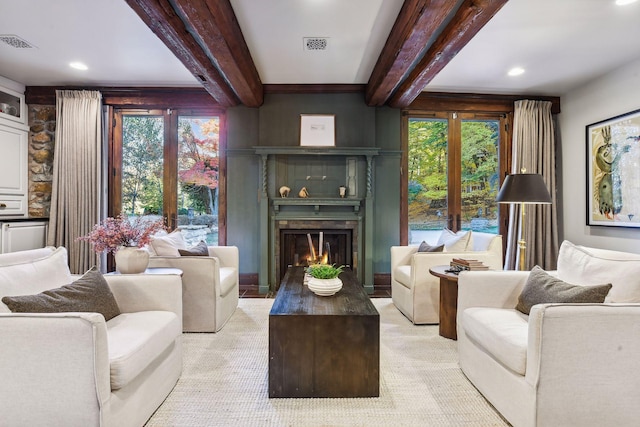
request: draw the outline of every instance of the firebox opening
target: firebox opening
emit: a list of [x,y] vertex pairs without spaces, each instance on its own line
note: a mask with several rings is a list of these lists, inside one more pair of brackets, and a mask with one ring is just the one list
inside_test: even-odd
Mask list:
[[285,229],[280,231],[280,249],[281,253],[280,260],[280,281],[284,276],[289,266],[306,266],[315,262],[325,262],[330,264],[352,266],[352,230],[334,229],[323,230]]

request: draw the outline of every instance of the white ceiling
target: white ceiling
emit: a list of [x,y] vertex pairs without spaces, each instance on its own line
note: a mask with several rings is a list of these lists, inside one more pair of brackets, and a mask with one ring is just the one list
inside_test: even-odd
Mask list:
[[[87,85],[119,86],[198,85],[194,77],[142,21],[124,0],[0,0],[0,35],[14,34],[37,47],[33,49],[17,49],[0,42],[0,75],[28,86]],[[68,64],[73,61],[81,61],[90,68],[86,71],[73,70]]]
[[[493,93],[561,95],[574,88],[640,57],[640,2],[624,6],[616,6],[614,0],[510,0],[494,17],[446,67],[428,86],[428,90]],[[527,71],[518,77],[510,77],[505,74],[514,66],[524,67]]]
[[[246,41],[263,83],[282,84],[320,84],[325,83],[348,84],[361,84],[367,82],[388,35],[402,6],[403,0],[270,0],[266,1],[244,0],[230,0]],[[328,41],[326,51],[304,51],[303,37],[326,37]]]
[[[428,90],[488,93],[561,95],[583,83],[640,57],[640,2],[623,7],[614,6],[614,0],[510,0],[480,32],[428,86]],[[123,0],[0,0],[0,35],[14,34],[34,45],[35,49],[17,49],[0,42],[0,75],[27,86],[54,85],[139,86],[199,86],[195,79],[145,25]],[[384,42],[402,5],[401,0],[230,0],[263,83],[272,84],[366,83]],[[321,52],[305,52],[302,37],[329,37],[328,50]],[[506,77],[507,70],[517,64],[527,70],[519,77]],[[88,71],[78,71],[67,66],[70,61],[82,61],[88,65]]]

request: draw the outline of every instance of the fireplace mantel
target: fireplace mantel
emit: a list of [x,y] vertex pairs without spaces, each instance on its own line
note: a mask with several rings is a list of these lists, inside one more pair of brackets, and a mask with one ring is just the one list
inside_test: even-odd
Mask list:
[[302,147],[280,146],[256,146],[254,149],[256,154],[261,155],[281,155],[322,156],[375,156],[379,154],[380,149],[373,147],[350,147]]
[[352,208],[354,212],[358,212],[362,203],[362,199],[358,198],[297,198],[299,199],[291,198],[275,198],[272,203],[275,212],[279,212],[281,206],[312,206],[315,212],[319,212],[321,207],[347,206]]
[[[260,257],[259,287],[261,294],[277,289],[276,264],[276,245],[281,221],[306,221],[312,230],[319,223],[329,221],[344,221],[353,222],[358,239],[354,262],[357,266],[357,275],[368,292],[373,292],[373,176],[374,160],[381,150],[375,147],[330,147],[260,146],[253,149],[261,159],[262,190],[260,197],[260,232],[261,252],[268,255]],[[280,197],[278,189],[283,185],[292,188],[289,197]],[[298,192],[303,186],[309,190],[310,198],[298,197]],[[342,199],[338,194],[338,186],[347,186],[347,195]]]

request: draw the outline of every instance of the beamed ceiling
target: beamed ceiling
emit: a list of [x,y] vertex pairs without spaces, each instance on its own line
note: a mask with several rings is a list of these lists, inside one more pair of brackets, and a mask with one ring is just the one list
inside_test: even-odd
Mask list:
[[[259,107],[263,102],[265,90],[230,0],[125,0],[142,20],[162,41],[197,79],[220,106],[229,107],[241,104],[251,107]],[[499,10],[508,0],[405,0],[365,87],[366,101],[369,106],[387,105],[398,108],[406,107],[421,93],[424,88]]]
[[[640,1],[619,7],[616,0],[423,0],[58,0],[0,1],[0,85],[26,92],[28,103],[55,103],[55,88],[100,90],[115,105],[133,105],[155,93],[154,106],[163,106],[168,96],[175,105],[260,106],[266,93],[362,92],[368,105],[415,106],[427,97],[433,100],[437,93],[509,96],[562,96],[593,80],[640,59]],[[327,41],[325,50],[307,50],[305,38],[323,38]],[[29,47],[18,47],[5,41],[6,37],[24,40]],[[514,78],[506,72],[517,65],[526,71]],[[87,65],[85,70],[72,69],[69,63],[79,61]]]

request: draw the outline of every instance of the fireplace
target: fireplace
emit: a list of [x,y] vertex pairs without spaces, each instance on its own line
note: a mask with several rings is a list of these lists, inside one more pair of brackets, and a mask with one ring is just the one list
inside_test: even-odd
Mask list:
[[358,259],[358,234],[359,224],[357,220],[293,220],[275,220],[274,246],[275,264],[277,283],[281,282],[289,266],[298,265],[308,265],[310,250],[309,239],[317,257],[320,243],[320,233],[322,233],[324,254],[328,243],[332,264],[349,266],[357,275]]
[[352,229],[323,229],[319,230],[297,229],[281,229],[280,234],[280,281],[289,266],[307,266],[315,261],[320,262],[351,267],[352,261]]
[[[259,285],[260,293],[276,291],[289,265],[302,264],[308,260],[309,246],[307,234],[311,237],[313,247],[318,249],[320,232],[323,232],[323,243],[328,242],[332,256],[331,263],[349,265],[368,292],[373,292],[373,264],[374,220],[373,204],[374,174],[374,158],[379,155],[379,147],[308,147],[263,145],[255,148],[255,153],[260,156],[261,193],[259,199],[260,222],[259,229],[261,255],[259,270]],[[292,189],[290,194],[280,194],[279,189],[284,186]],[[345,187],[347,192],[341,193],[340,187]],[[303,187],[307,193],[299,193]]]

